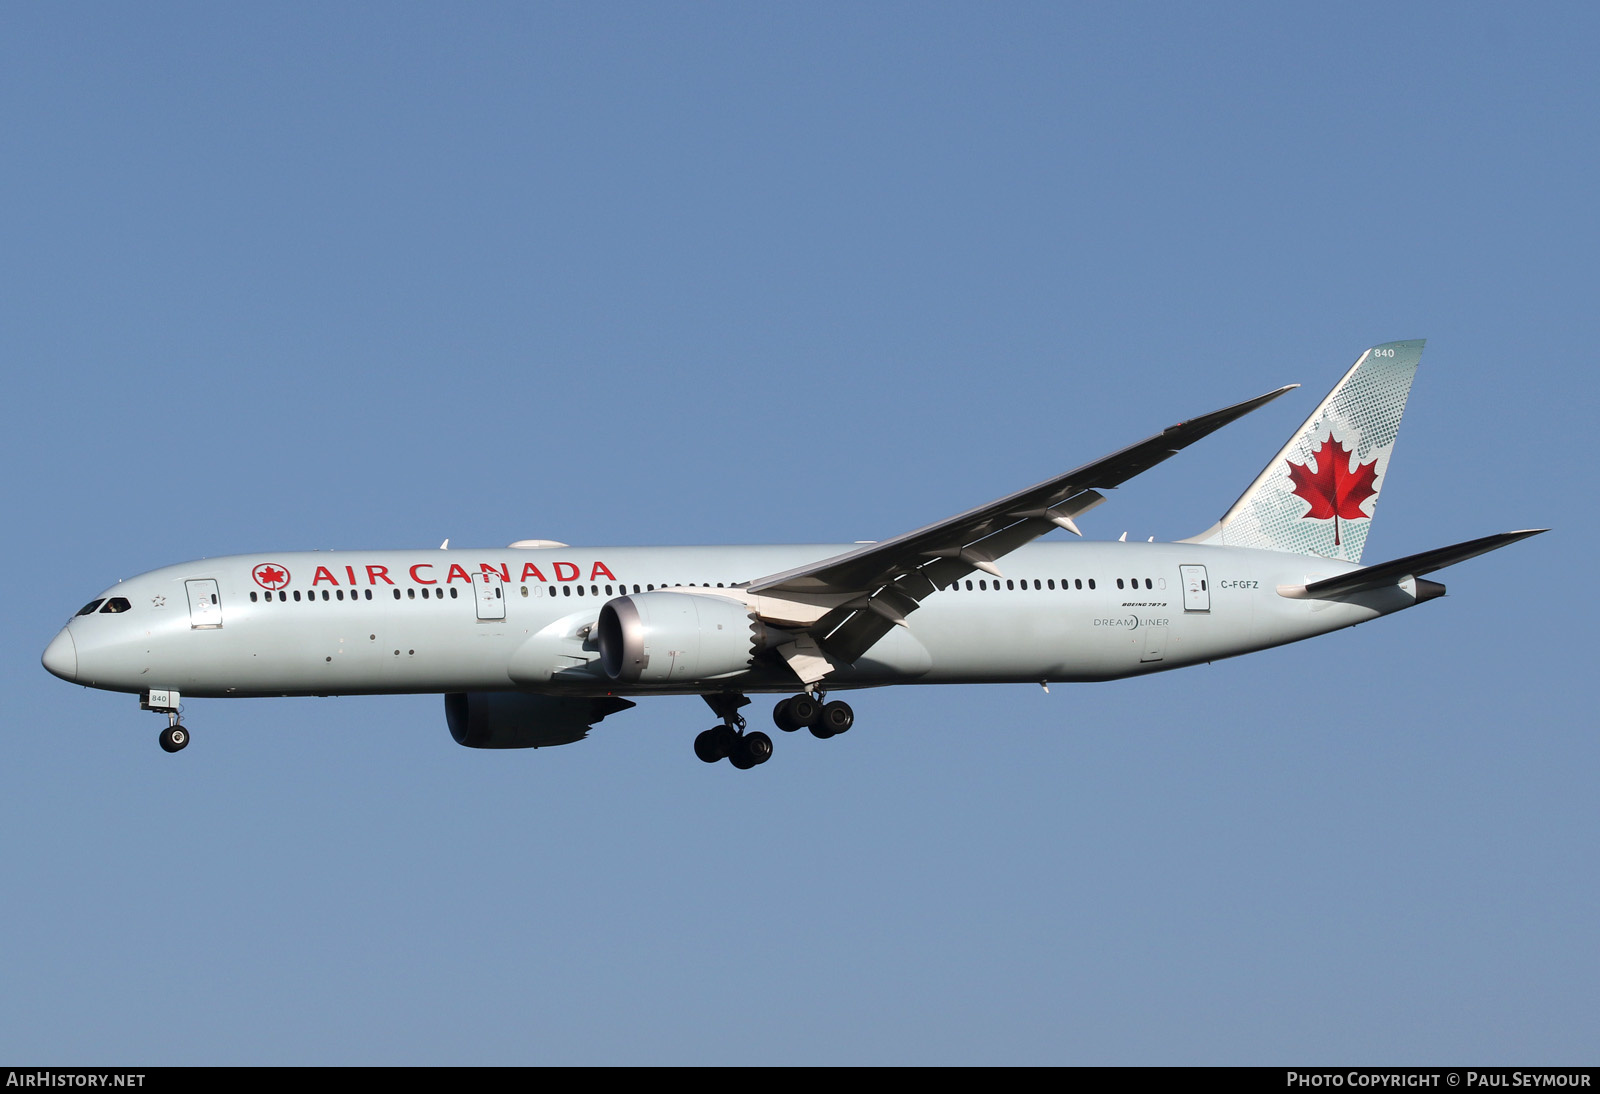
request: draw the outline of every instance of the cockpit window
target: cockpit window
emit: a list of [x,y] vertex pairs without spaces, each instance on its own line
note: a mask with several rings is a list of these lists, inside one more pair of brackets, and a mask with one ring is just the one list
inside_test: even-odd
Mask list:
[[105,601],[102,599],[97,599],[86,605],[75,614],[78,616],[83,616],[94,613]]
[[128,599],[120,597],[116,597],[106,600],[104,606],[99,610],[104,614],[114,614],[124,612],[130,609],[131,605]]

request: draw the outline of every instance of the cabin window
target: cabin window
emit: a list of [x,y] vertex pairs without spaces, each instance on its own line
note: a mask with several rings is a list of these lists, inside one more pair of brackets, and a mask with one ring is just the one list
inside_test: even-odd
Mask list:
[[1047,586],[1049,590],[1053,590],[1056,588],[1055,579],[1047,579]]
[[1121,577],[1116,580],[1118,590],[1124,588],[1124,581]]
[[[250,599],[253,603],[258,601],[258,595],[254,590],[250,594]],[[80,612],[79,614],[85,614]]]
[[393,589],[393,595],[394,599],[399,600],[401,597],[401,592],[399,588]]

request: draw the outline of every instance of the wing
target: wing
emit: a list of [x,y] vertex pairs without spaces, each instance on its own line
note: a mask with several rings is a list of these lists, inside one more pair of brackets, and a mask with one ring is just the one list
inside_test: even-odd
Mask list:
[[1292,385],[1176,425],[1106,457],[997,500],[896,537],[751,582],[747,590],[776,605],[811,605],[815,613],[807,620],[804,611],[791,609],[789,617],[803,624],[801,640],[778,649],[806,683],[819,679],[834,667],[857,659],[933,592],[978,569],[1002,577],[996,562],[1012,551],[1059,526],[1078,532],[1071,519],[1104,500],[1098,490],[1116,487],[1218,429],[1299,385]]

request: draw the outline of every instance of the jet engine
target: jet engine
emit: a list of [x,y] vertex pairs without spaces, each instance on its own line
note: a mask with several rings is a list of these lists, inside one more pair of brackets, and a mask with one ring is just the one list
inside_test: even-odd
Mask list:
[[726,597],[666,591],[655,591],[612,599],[601,608],[595,632],[604,669],[611,680],[626,684],[663,684],[708,680],[739,673],[750,666],[757,651],[767,646],[767,629],[745,605]]
[[634,702],[616,697],[591,698],[554,696],[517,692],[447,693],[445,700],[447,722],[453,739],[463,746],[478,748],[537,748],[571,743],[585,737],[592,725],[608,715],[634,706]]

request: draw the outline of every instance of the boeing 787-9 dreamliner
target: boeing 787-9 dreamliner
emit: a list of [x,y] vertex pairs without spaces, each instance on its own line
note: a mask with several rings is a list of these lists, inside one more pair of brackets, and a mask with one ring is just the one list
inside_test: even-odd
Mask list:
[[1298,641],[1412,607],[1445,592],[1428,574],[1544,530],[1510,531],[1367,566],[1362,553],[1424,342],[1389,342],[1367,350],[1214,526],[1194,537],[1170,543],[1041,539],[1059,529],[1079,536],[1076,520],[1114,488],[1292,388],[1286,387],[1184,422],[1094,462],[932,524],[878,542],[844,545],[574,547],[548,540],[523,540],[498,549],[273,553],[214,558],[165,567],[119,583],[88,602],[47,646],[42,664],[64,681],[140,695],[143,708],[167,715],[160,746],[175,753],[189,742],[178,715],[183,698],[440,693],[453,739],[472,748],[519,748],[569,744],[646,695],[701,694],[719,721],[694,740],[696,756],[748,770],[771,758],[772,737],[747,727],[741,712],[752,693],[785,694],[772,711],[777,728],[829,738],[852,728],[853,710],[831,694],[884,685],[1091,682],[1175,669]]

